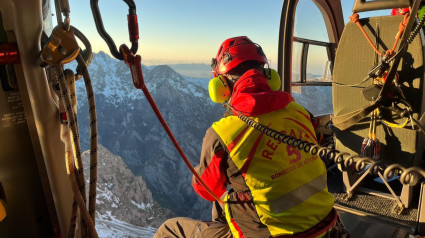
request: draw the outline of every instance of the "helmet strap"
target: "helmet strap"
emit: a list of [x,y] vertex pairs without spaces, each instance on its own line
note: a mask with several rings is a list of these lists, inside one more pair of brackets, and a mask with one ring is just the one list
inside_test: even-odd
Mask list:
[[[266,75],[266,76],[270,81],[271,77],[271,74],[267,74],[265,70],[266,69],[264,66],[263,71],[264,75]],[[271,69],[270,68],[269,60],[266,58],[267,59],[267,63],[266,63],[268,71],[269,73]]]
[[242,76],[230,74],[223,74],[223,76],[227,78],[227,79],[233,83],[234,83]]
[[231,94],[233,91],[234,85],[236,82],[240,77],[241,76],[236,75],[226,74],[222,74],[222,75],[225,79],[227,82],[230,89]]

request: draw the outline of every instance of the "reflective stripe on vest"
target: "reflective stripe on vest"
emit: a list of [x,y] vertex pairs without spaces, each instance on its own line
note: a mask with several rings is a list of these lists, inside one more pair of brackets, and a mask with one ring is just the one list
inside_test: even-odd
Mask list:
[[310,182],[301,186],[289,193],[277,198],[277,199],[270,201],[270,208],[273,213],[281,213],[295,206],[311,197],[315,194],[325,189],[327,184],[326,183],[326,175],[322,174]]
[[[227,146],[232,160],[241,172],[251,192],[257,212],[261,221],[266,225],[273,236],[298,233],[309,229],[326,217],[333,205],[333,196],[327,191],[326,180],[326,169],[323,163],[318,157],[279,142],[260,133],[247,125],[235,116],[229,116],[213,124],[213,128]],[[251,118],[254,120],[273,129],[306,141],[316,143],[315,133],[307,112],[297,103],[292,102],[283,109]],[[230,227],[233,221],[228,220]]]

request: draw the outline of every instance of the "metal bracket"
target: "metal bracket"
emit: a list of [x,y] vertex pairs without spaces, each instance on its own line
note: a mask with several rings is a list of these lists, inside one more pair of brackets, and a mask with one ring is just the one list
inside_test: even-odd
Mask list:
[[394,207],[392,211],[394,214],[401,215],[405,209],[404,205],[399,203],[397,203]]
[[43,67],[50,65],[62,65],[68,63],[72,61],[77,57],[80,50],[76,39],[72,29],[69,31],[66,30],[64,24],[60,24],[54,28],[52,33],[45,45],[40,53],[40,60],[39,64]]

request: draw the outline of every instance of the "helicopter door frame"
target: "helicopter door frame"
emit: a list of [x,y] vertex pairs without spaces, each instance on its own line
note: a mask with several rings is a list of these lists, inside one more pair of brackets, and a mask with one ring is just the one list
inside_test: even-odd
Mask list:
[[[286,92],[291,92],[292,78],[292,46],[294,41],[297,42],[303,43],[303,49],[301,67],[301,76],[304,76],[304,80],[302,84],[308,86],[305,82],[306,68],[308,49],[308,44],[319,45],[323,45],[323,42],[319,42],[306,39],[298,38],[293,36],[296,10],[297,5],[299,0],[284,0],[282,8],[279,33],[278,56],[278,72],[282,81],[282,90]],[[328,50],[328,56],[332,66],[333,65],[336,49],[344,27],[344,23],[341,2],[332,0],[312,0],[322,13],[326,26],[329,37],[329,43],[325,43]]]

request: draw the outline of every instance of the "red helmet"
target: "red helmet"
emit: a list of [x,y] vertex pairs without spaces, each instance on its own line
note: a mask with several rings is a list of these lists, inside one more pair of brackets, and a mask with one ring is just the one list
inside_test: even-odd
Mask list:
[[240,36],[238,37],[230,38],[224,41],[221,45],[215,58],[212,59],[211,66],[214,72],[214,77],[228,72],[236,67],[240,64],[247,61],[257,61],[263,64],[263,65],[267,63],[267,59],[262,49],[259,45],[252,42],[248,37],[244,36]]

